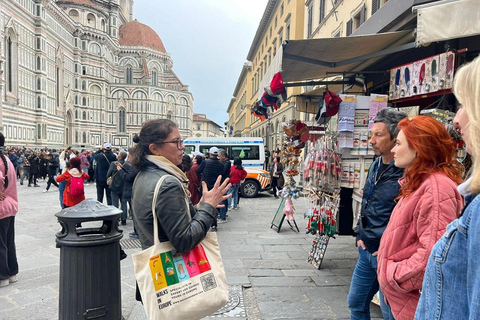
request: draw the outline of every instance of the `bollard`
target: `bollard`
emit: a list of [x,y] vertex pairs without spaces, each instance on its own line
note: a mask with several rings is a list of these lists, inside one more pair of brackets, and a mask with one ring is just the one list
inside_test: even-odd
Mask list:
[[[120,246],[119,241],[122,237],[122,231],[118,227],[118,220],[122,211],[112,206],[108,206],[92,199],[87,199],[73,207],[67,208],[55,214],[62,228],[56,235],[56,243],[60,250],[59,309],[59,320],[101,319],[106,320],[119,320],[123,319],[121,312],[120,252]],[[88,228],[88,222],[103,222],[100,227]],[[81,223],[83,227],[76,227]]]

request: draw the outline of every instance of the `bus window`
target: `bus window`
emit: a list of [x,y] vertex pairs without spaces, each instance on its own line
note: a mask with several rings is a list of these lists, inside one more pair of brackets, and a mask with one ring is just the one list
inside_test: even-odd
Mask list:
[[185,145],[184,154],[189,154],[189,155],[193,152],[195,151],[195,146],[193,145]]
[[258,160],[260,159],[259,148],[258,146],[232,146],[231,159],[235,158],[233,157],[238,157],[243,160]]
[[[209,158],[209,151],[211,147],[214,147],[214,145],[206,146],[208,145],[201,145],[200,148],[200,152],[205,155],[206,158]],[[228,159],[232,159],[234,158],[230,156],[231,151],[230,150],[230,146],[223,146],[219,147],[216,148],[220,149],[224,149],[226,152]]]

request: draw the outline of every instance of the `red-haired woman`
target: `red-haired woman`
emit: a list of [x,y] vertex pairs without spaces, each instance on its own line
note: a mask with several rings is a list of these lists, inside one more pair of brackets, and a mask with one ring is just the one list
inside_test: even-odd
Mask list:
[[74,206],[86,199],[84,192],[72,192],[72,182],[73,178],[82,178],[82,185],[76,184],[74,188],[79,188],[83,190],[83,182],[89,179],[89,175],[81,170],[81,159],[78,157],[74,157],[69,160],[69,164],[70,168],[61,175],[56,178],[57,182],[65,181],[66,179],[67,183],[63,195],[63,201],[64,207],[69,207]]
[[387,227],[382,237],[378,254],[378,280],[386,301],[389,305],[396,320],[413,319],[419,298],[427,262],[433,246],[445,231],[447,224],[457,218],[463,206],[463,199],[456,186],[461,182],[461,174],[454,157],[455,148],[452,140],[443,125],[435,119],[425,116],[418,116],[411,119],[404,119],[398,125],[400,131],[397,137],[396,144],[392,151],[394,155],[395,166],[405,169],[403,178],[399,181],[401,188],[398,203],[393,211]]

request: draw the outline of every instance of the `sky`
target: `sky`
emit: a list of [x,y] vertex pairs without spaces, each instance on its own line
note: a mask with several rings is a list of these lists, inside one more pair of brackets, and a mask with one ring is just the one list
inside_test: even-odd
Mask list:
[[202,113],[219,125],[224,129],[224,124],[228,119],[227,110],[244,63],[267,4],[267,0],[134,0],[133,17],[140,22],[149,26],[157,32],[173,61],[173,69],[183,84],[188,85],[194,99],[193,106],[194,113]]

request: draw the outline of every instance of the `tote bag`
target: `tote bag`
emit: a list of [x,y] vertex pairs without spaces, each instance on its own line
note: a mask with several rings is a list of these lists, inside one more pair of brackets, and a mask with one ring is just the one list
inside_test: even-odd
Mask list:
[[[228,301],[229,290],[217,240],[216,234],[209,232],[203,241],[188,253],[178,253],[170,242],[160,242],[158,238],[158,224],[155,206],[159,190],[163,181],[168,175],[160,177],[155,189],[152,208],[154,223],[154,245],[142,251],[132,255],[136,280],[137,280],[147,318],[151,320],[200,319],[213,313],[225,305]],[[187,209],[189,205],[186,197]]]

